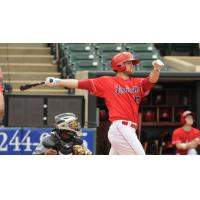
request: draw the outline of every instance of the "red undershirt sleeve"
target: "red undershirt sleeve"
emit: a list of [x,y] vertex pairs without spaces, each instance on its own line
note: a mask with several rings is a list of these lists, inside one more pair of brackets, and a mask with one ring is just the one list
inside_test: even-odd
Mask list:
[[91,91],[92,89],[90,82],[90,80],[88,79],[86,80],[79,80],[78,83],[78,89],[82,89]]

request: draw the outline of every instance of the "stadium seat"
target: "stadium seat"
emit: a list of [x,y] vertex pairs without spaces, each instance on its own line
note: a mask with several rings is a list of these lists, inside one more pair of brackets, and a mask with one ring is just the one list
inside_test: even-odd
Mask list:
[[148,69],[152,69],[152,61],[154,60],[146,60],[144,61],[143,59],[139,65],[138,64],[139,68]]
[[[151,71],[153,68],[152,64],[153,60],[142,60],[140,64],[138,65],[137,66],[137,70],[140,71]],[[168,71],[168,66],[165,65],[164,69],[163,67],[161,71]]]
[[99,57],[102,61],[106,62],[112,60],[112,58],[115,54],[116,55],[117,52],[103,52],[103,53],[99,55]]
[[94,46],[94,48],[100,52],[100,53],[105,52],[121,52],[123,49],[123,47],[121,43],[95,43]]
[[96,57],[94,53],[86,52],[70,52],[69,54],[68,52],[68,57],[72,59],[73,60],[90,60],[91,59],[92,60]]
[[143,60],[158,59],[160,56],[158,52],[156,51],[152,51],[154,52],[133,52],[134,55],[138,58],[142,60]]
[[86,70],[102,70],[103,68],[102,69],[102,65],[99,61],[95,60],[78,60],[74,62],[73,63],[73,70],[79,71]]
[[91,44],[89,43],[66,43],[64,44],[63,45],[65,50],[67,50],[73,52],[90,52],[91,50]]
[[171,44],[165,43],[154,43],[154,45],[159,52],[161,56],[163,56],[170,55],[171,48]]
[[141,64],[136,66],[137,71],[143,70],[147,71],[152,70],[152,61],[156,59],[160,59],[160,55],[158,50],[154,46],[152,43],[141,43],[143,44],[135,43],[89,43],[85,44],[81,43],[66,43],[60,45],[62,54],[62,60],[61,67],[64,67],[64,71],[66,71],[66,74],[74,74],[78,71],[87,70],[112,70],[111,65],[111,60],[113,56],[120,52],[125,51],[133,52],[137,58],[141,59]]
[[124,43],[125,49],[125,50],[135,52],[147,52],[151,51],[150,52],[154,50],[155,48],[153,44],[151,43],[126,43],[125,45]]

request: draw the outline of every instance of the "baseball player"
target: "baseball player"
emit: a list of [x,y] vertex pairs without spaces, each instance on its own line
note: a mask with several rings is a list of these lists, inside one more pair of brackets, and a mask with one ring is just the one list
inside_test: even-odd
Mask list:
[[181,114],[181,124],[182,126],[174,130],[172,134],[172,144],[176,146],[176,154],[179,155],[196,155],[197,153],[196,149],[200,141],[199,136],[200,138],[200,131],[197,129],[193,127],[192,128],[194,121],[194,113],[193,113],[190,111],[186,111],[182,113]]
[[61,86],[69,88],[75,88],[84,89],[90,91],[90,94],[93,95],[104,98],[107,107],[109,112],[109,119],[112,124],[109,129],[108,136],[109,140],[111,144],[111,148],[109,154],[114,155],[120,154],[124,155],[131,154],[145,154],[144,150],[140,142],[137,137],[136,132],[138,125],[138,110],[141,100],[144,96],[148,95],[150,91],[154,84],[158,81],[161,68],[165,65],[159,60],[153,61],[153,69],[149,76],[145,78],[138,78],[132,77],[135,69],[135,65],[139,64],[140,60],[136,59],[132,53],[128,52],[121,52],[114,56],[111,61],[112,69],[116,72],[116,76],[113,77],[109,76],[104,76],[97,78],[84,80],[68,79],[64,79],[54,78],[50,77],[46,78],[45,84],[51,86]]
[[50,136],[45,137],[39,145],[38,145],[33,153],[35,155],[90,155],[92,154],[90,150],[83,146],[83,140],[79,137],[78,137],[80,129],[80,126],[78,121],[76,120],[78,119],[75,114],[71,113],[64,113],[56,116],[55,117],[56,128],[51,132]]

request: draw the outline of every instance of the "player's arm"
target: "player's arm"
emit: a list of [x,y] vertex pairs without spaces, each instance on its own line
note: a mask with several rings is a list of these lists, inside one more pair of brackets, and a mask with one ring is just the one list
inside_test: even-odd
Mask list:
[[197,139],[192,140],[191,142],[181,143],[176,143],[176,148],[182,150],[187,150],[192,148],[196,148],[198,146],[199,140],[200,139],[195,138]]
[[47,77],[45,83],[46,85],[51,86],[60,86],[62,87],[74,89],[77,88],[91,91],[92,89],[92,87],[89,79],[84,80],[68,79],[62,79],[51,77]]
[[149,76],[143,79],[141,84],[143,92],[145,93],[143,94],[148,94],[151,89],[153,86],[158,80],[160,75],[160,71],[161,69],[164,65],[164,63],[163,62],[159,60],[156,60],[152,62],[153,67],[153,71],[149,74]]
[[51,77],[47,77],[45,81],[45,84],[49,86],[59,86],[73,89],[76,88],[78,88],[78,80],[74,79],[63,79]]
[[152,83],[156,83],[158,80],[160,75],[160,71],[164,65],[164,63],[160,60],[156,60],[152,62],[153,67],[153,71],[149,74],[149,81]]

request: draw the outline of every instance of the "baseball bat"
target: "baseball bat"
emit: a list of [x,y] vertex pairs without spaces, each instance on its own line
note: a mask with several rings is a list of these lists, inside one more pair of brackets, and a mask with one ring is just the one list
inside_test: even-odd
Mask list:
[[39,82],[35,83],[22,85],[20,86],[20,90],[23,91],[37,86],[45,84],[44,80],[43,82]]

